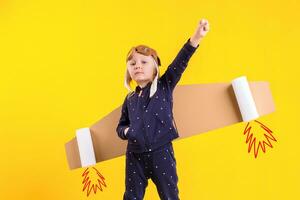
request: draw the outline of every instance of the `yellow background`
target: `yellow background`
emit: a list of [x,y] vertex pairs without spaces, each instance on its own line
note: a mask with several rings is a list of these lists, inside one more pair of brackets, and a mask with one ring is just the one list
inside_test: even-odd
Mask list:
[[[0,199],[109,199],[122,199],[125,185],[125,156],[97,164],[96,167],[106,178],[107,187],[88,197],[82,190],[81,175],[84,169],[68,170],[64,147],[65,143],[75,136],[75,129],[89,126],[120,106],[127,92],[123,84],[125,69],[125,56],[131,46],[139,44],[146,44],[157,50],[162,62],[161,72],[164,72],[183,44],[192,35],[200,18],[207,18],[210,24],[210,30],[191,60],[179,84],[190,84],[228,82],[241,75],[246,75],[250,81],[262,80],[269,81],[277,112],[262,117],[258,119],[272,129],[278,142],[273,142],[274,148],[268,148],[266,153],[259,152],[258,158],[254,159],[253,152],[248,153],[243,132],[246,123],[237,124],[174,142],[175,154],[178,163],[179,187],[180,196],[182,200],[205,199],[237,199],[300,199],[299,128],[299,26],[299,5],[296,0],[274,1],[223,1],[219,0],[201,1],[161,1],[84,1],[0,0],[0,124]],[[154,183],[150,181],[145,196],[146,200],[159,200]]]

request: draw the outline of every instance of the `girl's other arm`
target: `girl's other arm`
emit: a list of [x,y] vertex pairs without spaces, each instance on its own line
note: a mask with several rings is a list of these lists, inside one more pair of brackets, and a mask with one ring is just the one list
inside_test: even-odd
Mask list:
[[125,133],[125,128],[126,130],[130,126],[130,122],[128,114],[127,101],[127,96],[126,96],[122,106],[121,112],[121,116],[119,120],[119,122],[117,126],[116,131],[118,135],[121,139],[125,140],[129,139],[126,137],[128,129]]
[[195,51],[198,47],[199,45],[196,47],[191,46],[190,37],[185,43],[175,58],[172,62],[168,67],[164,74],[161,76],[160,80],[164,81],[169,88],[170,91],[174,91],[173,90],[179,81],[182,75],[188,64],[188,62]]
[[182,75],[182,74],[186,68],[191,57],[199,46],[199,44],[202,39],[206,34],[208,32],[209,26],[207,20],[201,19],[193,35],[188,39],[179,52],[173,61],[168,67],[165,73],[162,75],[161,80],[166,82],[168,86],[170,91],[173,91],[176,85],[179,81]]

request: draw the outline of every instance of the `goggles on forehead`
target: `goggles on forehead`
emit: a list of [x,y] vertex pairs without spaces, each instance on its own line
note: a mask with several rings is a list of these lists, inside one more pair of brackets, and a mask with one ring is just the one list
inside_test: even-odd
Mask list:
[[133,47],[131,48],[127,55],[126,62],[132,58],[132,54],[135,52],[139,53],[146,56],[152,56],[156,62],[159,67],[161,64],[159,57],[157,55],[156,51],[153,49],[145,45],[139,45],[135,47]]

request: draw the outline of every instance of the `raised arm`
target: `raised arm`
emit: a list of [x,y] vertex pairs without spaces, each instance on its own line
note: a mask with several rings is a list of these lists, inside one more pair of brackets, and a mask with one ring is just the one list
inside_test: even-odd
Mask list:
[[119,120],[119,122],[117,126],[116,131],[118,135],[121,139],[126,140],[128,139],[125,133],[125,129],[130,126],[130,122],[128,114],[127,101],[127,96],[126,96],[122,106],[121,112],[121,116]]
[[164,74],[161,76],[160,80],[165,82],[167,86],[168,86],[170,91],[174,91],[173,90],[179,81],[183,73],[187,66],[188,62],[195,51],[198,47],[199,45],[198,43],[197,47],[193,47],[190,42],[190,37],[185,43],[175,58],[172,62],[168,67]]
[[173,91],[175,87],[179,81],[183,73],[186,68],[191,57],[199,46],[199,44],[202,39],[206,34],[208,32],[209,26],[208,21],[203,19],[201,19],[194,33],[185,43],[175,58],[172,62],[168,67],[165,73],[162,75],[161,80],[164,81],[169,88],[170,91]]

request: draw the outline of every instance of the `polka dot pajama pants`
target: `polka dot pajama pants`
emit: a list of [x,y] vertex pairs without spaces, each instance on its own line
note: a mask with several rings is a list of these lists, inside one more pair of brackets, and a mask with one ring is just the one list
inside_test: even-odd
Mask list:
[[126,175],[125,179],[126,186],[126,190],[123,196],[123,200],[142,200],[144,196],[146,188],[148,184],[148,179],[150,178],[156,186],[159,195],[161,200],[179,200],[178,193],[179,193],[177,185],[178,179],[176,169],[176,161],[174,155],[173,146],[171,142],[165,145],[154,151],[150,152],[137,153],[129,151],[126,152]]

